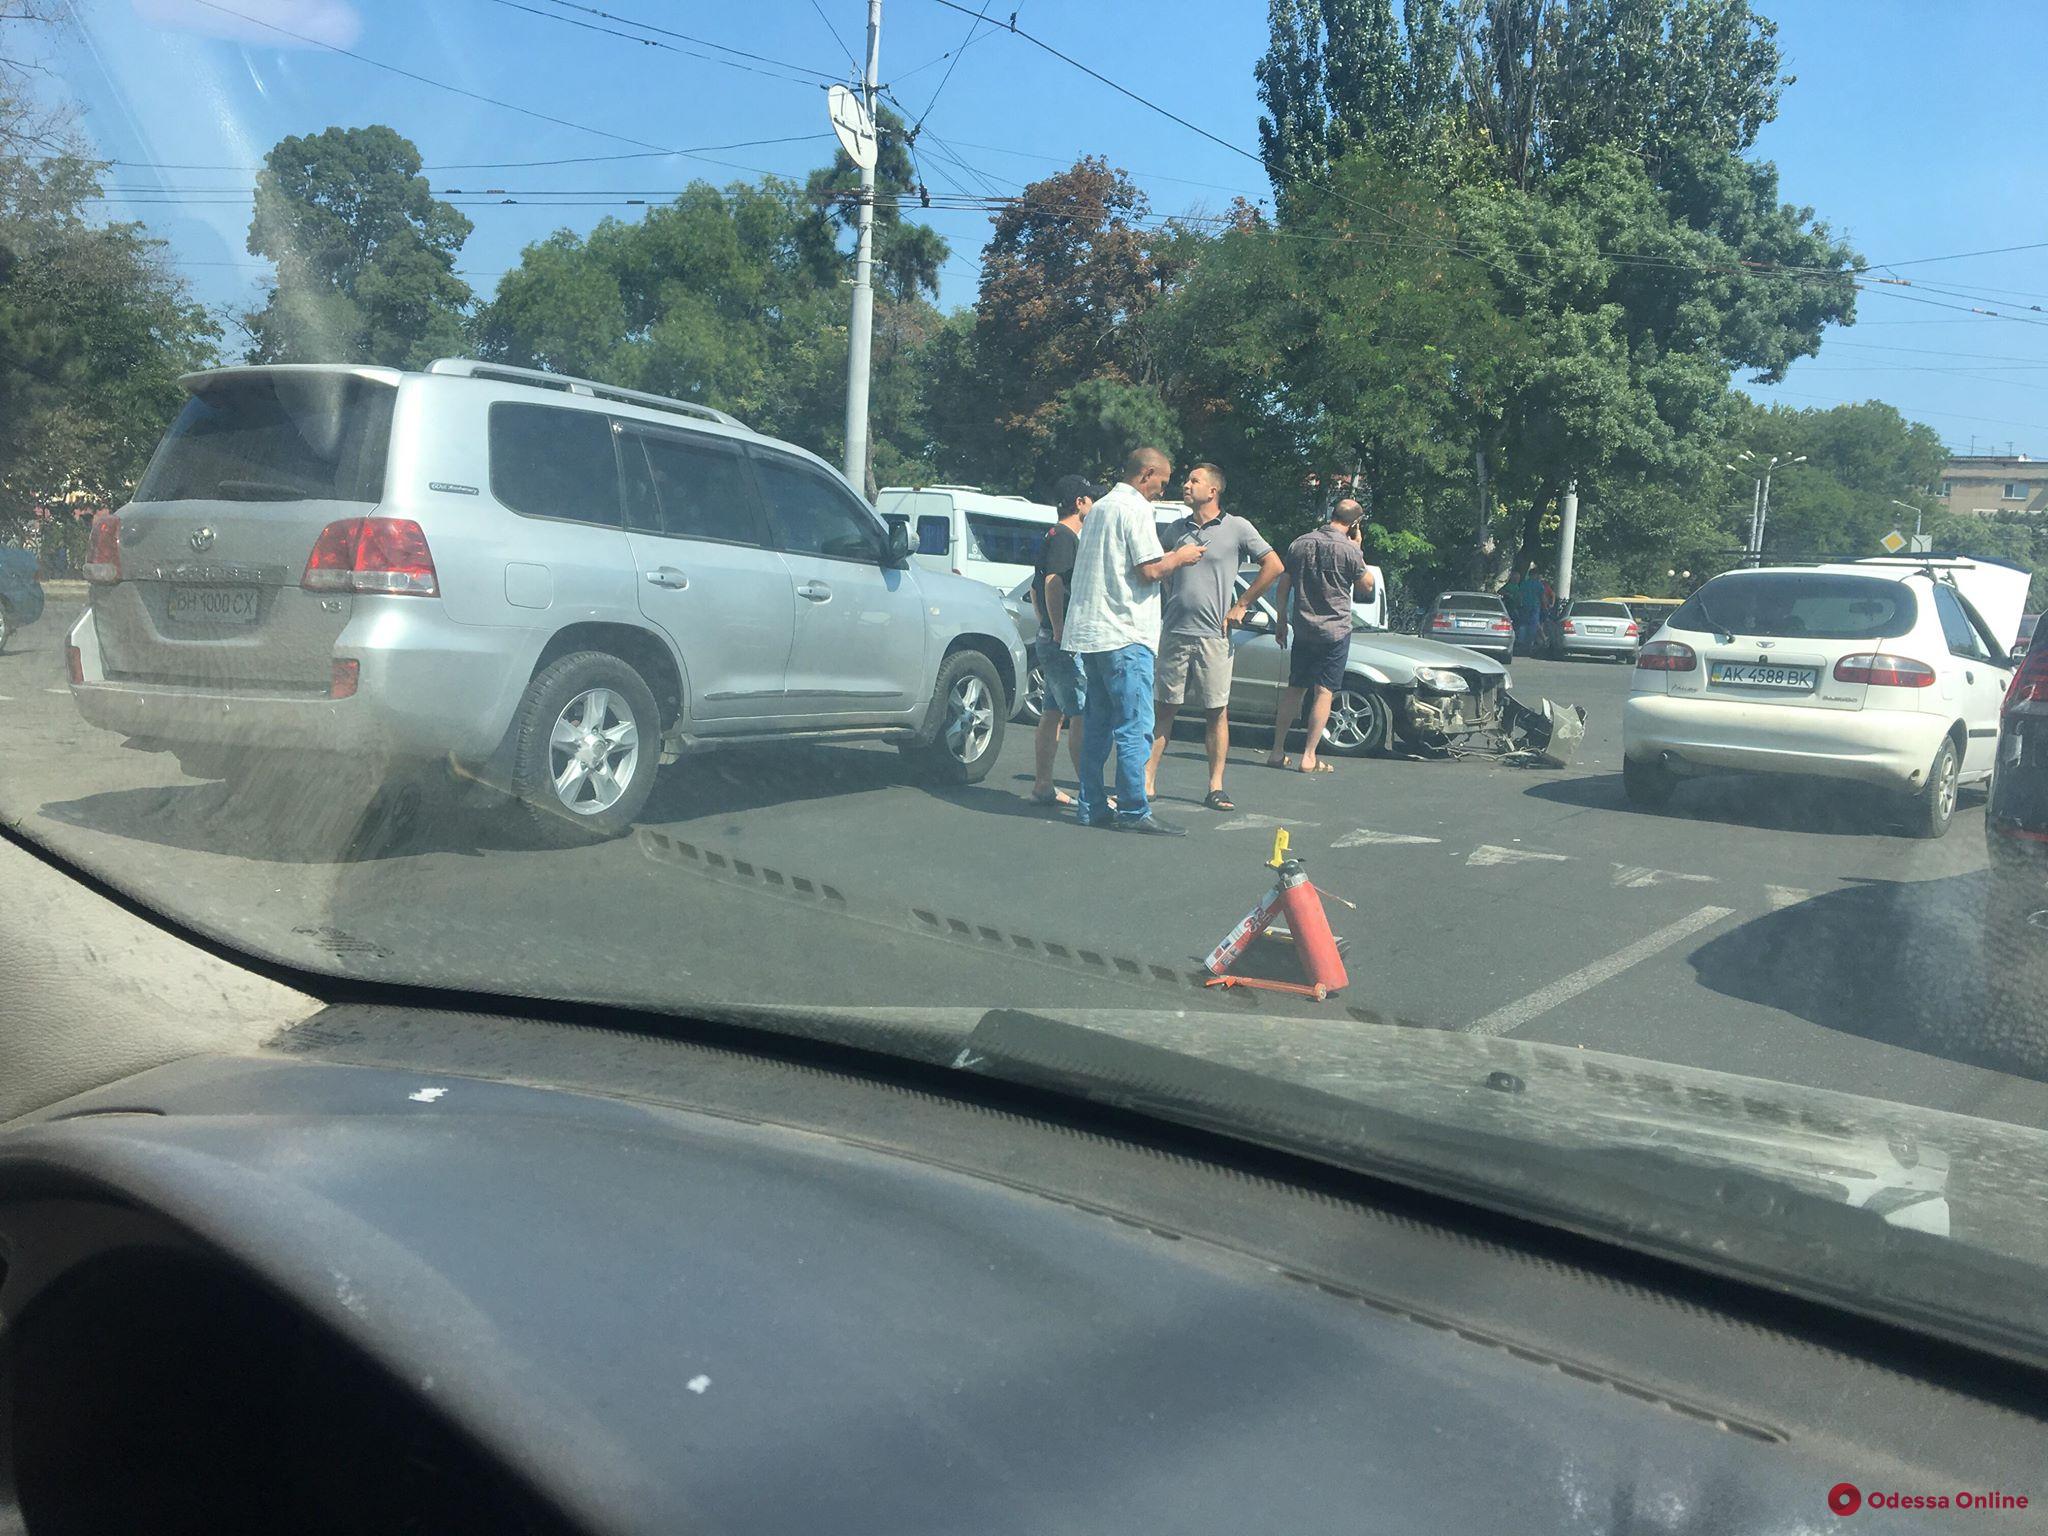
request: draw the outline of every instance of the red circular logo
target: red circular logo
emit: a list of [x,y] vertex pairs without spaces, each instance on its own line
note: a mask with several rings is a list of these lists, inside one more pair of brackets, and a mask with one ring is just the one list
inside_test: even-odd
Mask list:
[[1860,1491],[1851,1483],[1843,1482],[1834,1486],[1829,1492],[1827,1502],[1830,1509],[1835,1515],[1845,1517],[1857,1513],[1863,1501]]

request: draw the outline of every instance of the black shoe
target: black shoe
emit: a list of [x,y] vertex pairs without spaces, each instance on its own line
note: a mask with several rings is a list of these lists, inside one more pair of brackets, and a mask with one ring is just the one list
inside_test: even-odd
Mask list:
[[1118,823],[1118,831],[1157,836],[1184,837],[1188,835],[1186,828],[1171,823],[1163,822],[1148,814],[1143,817]]
[[1086,820],[1076,817],[1076,824],[1081,827],[1115,831],[1119,828],[1113,814],[1106,814],[1094,820]]

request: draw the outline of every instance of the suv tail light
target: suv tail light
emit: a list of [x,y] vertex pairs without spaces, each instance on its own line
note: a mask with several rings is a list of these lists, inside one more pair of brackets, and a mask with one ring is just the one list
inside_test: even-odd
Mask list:
[[1639,669],[1668,672],[1691,672],[1697,667],[1697,655],[1691,647],[1678,642],[1654,641],[1639,649],[1636,665]]
[[110,512],[97,515],[91,525],[88,557],[84,569],[87,581],[98,584],[112,584],[121,581],[119,542],[120,516]]
[[1932,667],[1913,659],[1887,653],[1856,653],[1839,658],[1833,669],[1833,679],[1844,682],[1915,688],[1932,686],[1937,677]]
[[2030,647],[2016,671],[2003,703],[2003,708],[2009,710],[2014,704],[2048,702],[2048,650],[2036,651]]
[[317,591],[345,591],[438,596],[437,572],[420,524],[410,519],[367,517],[339,520],[327,525],[318,535],[302,576],[302,588]]
[[329,698],[334,699],[352,698],[357,693],[360,675],[360,661],[352,658],[337,658],[332,661]]

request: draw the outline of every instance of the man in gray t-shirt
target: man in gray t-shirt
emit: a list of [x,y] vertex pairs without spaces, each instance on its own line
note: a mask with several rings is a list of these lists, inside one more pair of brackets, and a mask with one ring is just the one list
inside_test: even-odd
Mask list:
[[[1182,489],[1191,514],[1161,529],[1161,544],[1168,549],[1199,544],[1206,552],[1203,560],[1170,573],[1162,585],[1163,617],[1156,690],[1154,732],[1146,778],[1149,799],[1179,707],[1184,703],[1204,710],[1209,782],[1205,805],[1221,812],[1236,808],[1222,790],[1229,742],[1227,709],[1232,679],[1232,655],[1228,635],[1230,627],[1242,621],[1249,607],[1283,572],[1282,560],[1248,519],[1222,510],[1225,476],[1215,465],[1203,463],[1191,470]],[[1259,566],[1243,598],[1233,602],[1231,594],[1241,567],[1251,564]]]
[[[1364,510],[1357,501],[1347,498],[1336,503],[1326,524],[1300,536],[1289,547],[1275,603],[1284,616],[1293,597],[1292,651],[1287,685],[1277,712],[1268,767],[1294,767],[1294,761],[1284,753],[1285,742],[1306,698],[1309,706],[1299,770],[1311,774],[1333,771],[1317,756],[1336,690],[1342,687],[1349,655],[1353,598],[1372,600],[1376,584],[1363,555],[1360,525]],[[1275,638],[1284,646],[1289,644],[1289,630],[1284,621]]]

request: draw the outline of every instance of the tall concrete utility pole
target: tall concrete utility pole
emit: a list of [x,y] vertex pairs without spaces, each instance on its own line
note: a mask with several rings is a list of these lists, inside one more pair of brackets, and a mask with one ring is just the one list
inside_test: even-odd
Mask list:
[[1556,591],[1557,600],[1561,605],[1571,597],[1578,507],[1578,496],[1575,480],[1569,483],[1563,494],[1561,505],[1561,523]]
[[[845,476],[862,495],[867,495],[868,413],[873,317],[873,224],[876,178],[872,155],[868,164],[862,166],[855,279],[849,335],[848,385],[845,425]],[[881,0],[869,0],[866,59],[861,100],[871,124],[875,121],[878,88]]]

